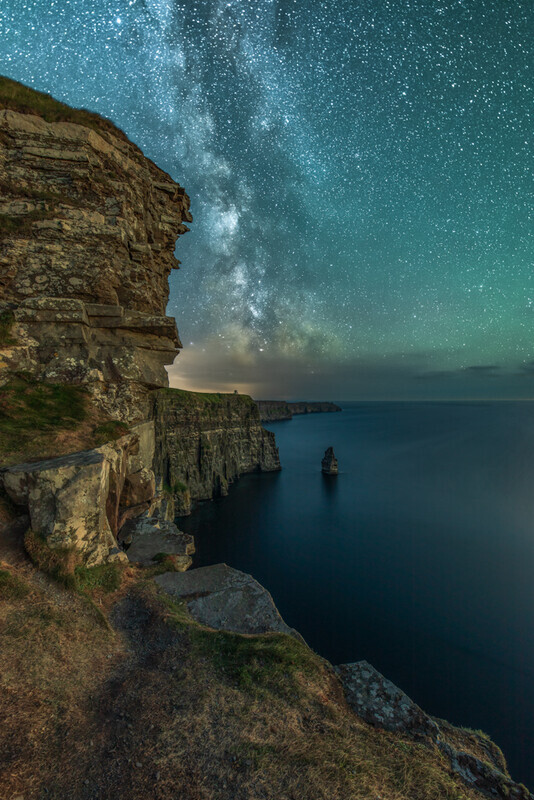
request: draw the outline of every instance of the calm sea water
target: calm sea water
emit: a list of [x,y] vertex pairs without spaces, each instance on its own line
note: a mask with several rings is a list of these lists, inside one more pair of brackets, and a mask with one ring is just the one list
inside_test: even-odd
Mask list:
[[[534,788],[534,403],[378,403],[343,404],[343,413],[308,415],[266,426],[276,432],[283,472],[246,476],[233,486],[228,497],[200,505],[191,517],[179,520],[180,527],[196,536],[195,567],[222,561],[252,574],[270,591],[286,622],[299,630],[314,649],[335,664],[366,659],[430,713],[457,724],[486,730],[504,750],[513,777]],[[325,449],[333,445],[341,468],[337,478],[322,476],[319,465]]]

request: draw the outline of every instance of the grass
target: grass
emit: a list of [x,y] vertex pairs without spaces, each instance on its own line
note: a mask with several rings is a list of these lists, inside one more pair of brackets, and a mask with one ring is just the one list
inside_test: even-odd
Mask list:
[[126,138],[125,134],[107,119],[97,114],[84,109],[75,109],[55,99],[50,95],[31,88],[4,76],[0,76],[0,106],[22,113],[34,114],[51,123],[56,122],[71,122],[89,127],[99,132],[106,131],[122,138]]
[[[77,740],[68,736],[87,732],[91,693],[99,691],[102,680],[114,662],[108,655],[119,659],[123,644],[96,622],[95,614],[84,599],[70,594],[65,596],[39,582],[33,584],[32,567],[25,566],[13,571],[32,584],[31,595],[0,602],[0,728],[0,743],[2,766],[0,773],[0,797],[11,798],[19,796],[41,798],[55,796],[45,792],[45,787],[52,785],[54,775],[47,758],[52,757],[57,765],[63,762],[62,752],[68,754],[66,761],[77,757]],[[65,790],[64,797],[72,796],[70,790]],[[40,783],[45,774],[48,784]]]
[[210,405],[219,404],[226,397],[231,396],[221,393],[212,393],[190,392],[185,390],[170,388],[164,388],[157,391],[165,396],[178,400],[185,406],[192,406],[200,404]]
[[0,214],[0,234],[6,236],[27,233],[30,231],[34,222],[48,218],[53,214],[53,209],[41,209],[36,209],[27,213],[18,215],[14,215]]
[[89,568],[79,564],[80,557],[74,548],[62,548],[54,549],[50,548],[45,539],[29,529],[26,534],[24,540],[24,546],[32,561],[38,569],[46,574],[62,587],[81,597],[100,625],[112,631],[107,615],[101,606],[101,599],[103,595],[114,593],[122,587],[123,570],[116,564],[104,564]]
[[[96,596],[91,605],[78,595],[37,581],[30,596],[0,602],[0,749],[3,765],[0,781],[0,797],[33,796],[57,800],[83,800],[89,795],[131,800],[180,798],[184,800],[263,800],[270,797],[291,800],[482,800],[483,795],[463,784],[437,749],[367,725],[346,708],[338,681],[326,663],[299,642],[283,635],[243,636],[206,629],[191,619],[186,607],[160,592],[144,571],[129,568],[126,582],[119,589],[104,569],[94,568],[82,583],[88,592],[109,588],[102,606]],[[95,621],[95,609],[112,609],[113,635]]]
[[28,377],[20,375],[13,378],[6,384],[0,388],[0,452],[7,452],[24,444],[34,438],[37,432],[53,432],[61,428],[73,429],[86,418],[86,394],[81,387],[72,385],[50,384],[35,381]]
[[80,564],[80,555],[74,547],[66,548],[51,548],[45,538],[28,529],[24,539],[24,545],[27,552],[35,566],[65,588],[70,589],[82,594],[98,592],[99,594],[117,591],[120,587],[122,582],[122,571],[120,566],[114,563],[104,564],[88,568]]
[[97,426],[93,429],[93,433],[96,446],[103,444],[110,441],[114,441],[119,438],[128,433],[129,429],[125,423],[117,420],[111,420]]
[[182,494],[188,490],[187,485],[183,482],[177,479],[172,485],[172,486],[167,483],[163,483],[162,489],[164,494],[171,496],[178,493]]
[[322,669],[321,661],[306,645],[284,634],[275,634],[252,637],[246,637],[222,631],[214,633],[202,631],[195,636],[195,649],[201,657],[209,657],[214,667],[228,679],[235,682],[237,686],[259,696],[274,692],[281,695],[293,694],[299,690],[298,676],[316,677]]
[[74,547],[51,549],[45,539],[29,529],[24,538],[24,546],[32,561],[38,569],[66,588],[71,589],[77,589],[76,569],[79,565],[80,556]]
[[81,592],[100,590],[104,592],[115,592],[121,587],[122,579],[121,569],[117,564],[111,563],[88,568],[83,566],[77,566],[74,571],[76,589]]
[[146,578],[150,578],[169,572],[176,572],[183,571],[178,563],[182,557],[166,553],[158,553],[153,558],[154,564],[155,565],[143,568],[143,574]]
[[5,464],[50,458],[85,449],[90,449],[114,440],[127,433],[128,427],[122,422],[108,419],[106,415],[94,408],[89,395],[82,386],[39,382],[27,375],[20,374],[11,378],[9,382],[0,387],[0,459]]
[[493,742],[488,734],[479,729],[473,729],[466,727],[457,727],[453,726],[446,720],[437,719],[440,729],[445,733],[450,744],[454,746],[457,750],[469,752],[474,755],[481,761],[500,770],[504,775],[509,776],[505,757],[499,747]]
[[297,683],[294,679],[296,674],[312,677],[324,669],[324,661],[300,641],[288,635],[275,633],[263,635],[245,636],[225,631],[213,631],[195,622],[190,616],[184,602],[178,602],[161,593],[159,600],[167,610],[169,620],[180,629],[187,630],[193,653],[197,658],[209,660],[217,672],[240,688],[247,689],[255,694],[267,691],[283,694],[296,691]]
[[12,573],[8,570],[0,569],[0,601],[19,599],[26,597],[31,591],[27,583],[17,575]]
[[215,406],[219,405],[225,401],[236,402],[242,404],[254,406],[256,405],[250,396],[242,394],[226,393],[214,393],[194,392],[173,388],[163,388],[156,391],[163,396],[178,401],[186,407],[202,405],[207,406]]

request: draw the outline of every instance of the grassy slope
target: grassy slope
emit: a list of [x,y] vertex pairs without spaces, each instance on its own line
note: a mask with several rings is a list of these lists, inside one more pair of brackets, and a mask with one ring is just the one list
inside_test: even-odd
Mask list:
[[15,376],[5,385],[0,387],[0,466],[38,459],[43,459],[98,446],[126,432],[126,426],[108,418],[93,407],[88,396],[80,386],[36,382],[26,376]]
[[[92,601],[52,584],[28,564],[0,571],[0,756],[5,767],[0,776],[0,796],[80,800],[87,798],[195,800],[275,798],[279,800],[375,800],[469,800],[481,797],[451,776],[446,760],[435,750],[364,724],[346,707],[338,682],[328,665],[299,642],[283,635],[246,637],[205,629],[190,619],[184,607],[170,602],[141,571],[122,567],[119,582],[85,574],[82,582]],[[112,621],[109,628],[102,624],[102,611]]]

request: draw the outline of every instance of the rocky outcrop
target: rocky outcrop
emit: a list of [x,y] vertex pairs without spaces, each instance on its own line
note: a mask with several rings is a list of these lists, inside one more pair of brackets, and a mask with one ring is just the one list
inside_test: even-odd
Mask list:
[[74,548],[85,564],[91,566],[115,560],[127,560],[123,551],[118,547],[117,536],[125,521],[133,517],[159,514],[162,519],[171,510],[165,496],[155,492],[155,478],[151,468],[154,455],[154,422],[146,422],[137,426],[128,434],[99,448],[43,461],[16,465],[2,470],[0,475],[5,491],[21,513],[28,513],[32,531],[43,538],[52,549]]
[[271,632],[285,633],[302,640],[300,635],[286,624],[280,615],[269,592],[251,576],[224,564],[217,564],[212,566],[195,569],[183,574],[167,573],[155,579],[161,588],[170,595],[186,601],[191,616],[199,622],[212,628],[244,634],[261,634]]
[[[86,385],[103,411],[125,421],[146,419],[149,415],[148,390],[169,384],[164,366],[173,362],[180,346],[174,318],[165,317],[169,272],[179,266],[174,256],[175,238],[189,230],[184,223],[191,221],[189,199],[182,188],[154,164],[110,122],[87,112],[76,112],[48,98],[57,121],[47,121],[29,108],[0,110],[0,168],[2,241],[0,247],[0,310],[11,322],[11,329],[0,350],[0,384],[14,371],[23,370],[39,380]],[[26,96],[39,99],[41,94],[25,89]]]
[[[347,702],[357,715],[373,726],[412,737],[431,746],[438,747],[450,762],[450,769],[468,786],[491,798],[522,800],[534,800],[533,796],[524,785],[515,783],[506,772],[506,765],[498,748],[488,739],[473,731],[466,732],[453,727],[447,722],[431,718],[400,689],[382,675],[365,660],[340,666],[335,669],[341,680]],[[458,747],[458,739],[464,737],[472,750],[474,745],[480,753],[479,757]]]
[[330,475],[338,475],[338,461],[334,453],[333,447],[328,447],[323,457],[321,464],[323,474]]
[[192,563],[191,555],[195,552],[194,540],[193,536],[180,531],[173,522],[162,520],[156,517],[139,517],[127,522],[120,531],[120,543],[125,546],[128,560],[146,566],[152,565],[166,556],[171,556],[175,568],[184,572]]
[[242,474],[258,471],[275,471],[281,469],[274,435],[261,426],[257,405],[247,396],[232,394],[205,394],[169,389],[155,393],[154,416],[156,427],[156,447],[155,470],[161,481],[161,489],[173,496],[177,515],[190,513],[193,502],[226,494],[231,483]]
[[383,676],[367,661],[340,665],[336,670],[342,682],[347,702],[356,713],[368,723],[392,731],[403,732],[418,738],[429,738],[436,741],[439,734],[439,728],[404,692]]
[[338,406],[331,402],[297,402],[275,401],[261,401],[256,401],[259,409],[261,421],[267,422],[291,419],[295,415],[314,413],[322,413],[337,412],[343,410]]

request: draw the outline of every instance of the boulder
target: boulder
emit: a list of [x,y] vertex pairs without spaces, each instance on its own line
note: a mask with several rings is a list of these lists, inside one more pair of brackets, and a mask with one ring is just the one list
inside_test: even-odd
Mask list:
[[80,452],[54,459],[17,465],[4,470],[2,477],[6,492],[16,504],[28,508],[32,531],[46,539],[51,548],[74,548],[79,552],[88,567],[111,560],[126,560],[125,554],[119,551],[105,510],[109,494],[111,463],[103,449]]
[[429,738],[437,742],[439,734],[439,726],[424,712],[400,689],[382,675],[366,661],[357,662],[341,665],[335,668],[342,682],[348,705],[363,719],[372,725],[419,738]]
[[120,532],[120,540],[127,548],[127,556],[130,562],[140,563],[146,566],[152,565],[157,561],[156,557],[164,554],[176,557],[174,560],[179,569],[187,569],[192,563],[191,555],[195,552],[194,540],[192,536],[179,530],[173,522],[164,520],[154,517],[141,517],[127,521]]
[[[156,494],[154,474],[149,468],[154,452],[154,423],[147,423],[114,441],[92,450],[78,452],[57,458],[7,467],[0,471],[0,480],[12,501],[21,508],[27,509],[33,531],[44,538],[52,549],[75,548],[86,567],[112,560],[127,560],[126,554],[117,548],[117,532],[126,518],[148,514],[164,519],[172,510],[172,503],[162,494]],[[125,502],[134,504],[126,507]]]
[[211,566],[194,569],[184,573],[166,573],[155,579],[159,586],[170,595],[185,600],[192,617],[199,622],[212,628],[243,634],[262,634],[270,632],[286,633],[302,641],[300,634],[286,624],[279,613],[269,592],[250,575],[221,563]]

